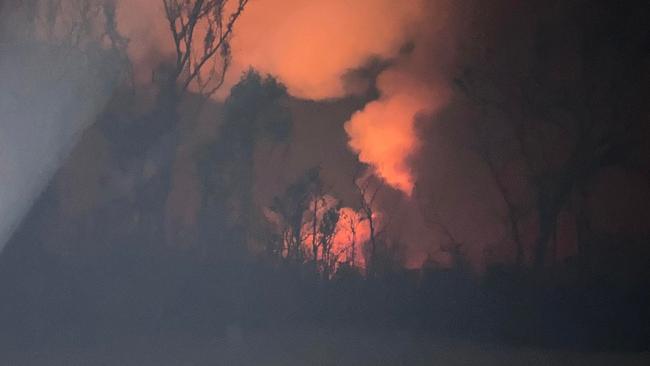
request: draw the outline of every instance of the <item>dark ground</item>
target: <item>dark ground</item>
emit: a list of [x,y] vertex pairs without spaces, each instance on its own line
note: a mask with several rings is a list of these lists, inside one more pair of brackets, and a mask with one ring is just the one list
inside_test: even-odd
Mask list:
[[243,332],[235,328],[231,328],[223,334],[212,337],[197,337],[169,334],[153,338],[132,336],[118,339],[109,343],[78,345],[65,344],[53,345],[33,345],[30,350],[9,349],[3,351],[0,360],[0,365],[63,365],[67,366],[82,365],[158,365],[360,365],[529,365],[650,365],[650,353],[621,353],[562,351],[533,348],[518,348],[493,344],[484,344],[454,340],[435,339],[404,332],[382,332],[368,333],[346,330],[304,330]]

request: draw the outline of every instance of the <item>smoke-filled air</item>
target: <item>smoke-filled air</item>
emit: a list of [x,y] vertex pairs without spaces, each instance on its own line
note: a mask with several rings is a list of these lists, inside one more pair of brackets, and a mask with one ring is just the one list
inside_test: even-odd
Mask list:
[[605,1],[353,0],[0,0],[0,365],[209,365],[263,365],[645,364],[648,360],[650,237],[650,141],[648,96],[650,92],[649,6]]

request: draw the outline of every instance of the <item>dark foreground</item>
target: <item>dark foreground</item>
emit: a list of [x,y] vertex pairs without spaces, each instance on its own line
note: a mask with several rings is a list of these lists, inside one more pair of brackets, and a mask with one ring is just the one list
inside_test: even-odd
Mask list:
[[398,332],[369,332],[318,330],[266,331],[244,332],[236,328],[231,328],[222,334],[211,337],[193,337],[176,334],[153,337],[131,336],[100,344],[58,344],[54,339],[51,345],[34,345],[3,350],[0,356],[0,365],[49,365],[53,366],[96,365],[144,366],[153,365],[330,365],[511,365],[650,365],[650,352],[639,353],[588,352],[549,350],[534,348],[519,348],[494,344],[483,344],[458,340],[446,340]]

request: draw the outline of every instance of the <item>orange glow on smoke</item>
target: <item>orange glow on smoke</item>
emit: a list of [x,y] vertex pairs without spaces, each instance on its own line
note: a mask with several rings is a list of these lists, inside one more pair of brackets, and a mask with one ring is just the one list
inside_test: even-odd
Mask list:
[[[347,263],[359,268],[365,268],[365,262],[363,254],[363,249],[370,237],[370,232],[367,220],[362,219],[362,214],[349,207],[344,207],[340,209],[340,215],[334,233],[331,244],[331,253],[336,263],[335,268],[342,263]],[[303,221],[301,231],[301,246],[307,260],[314,260],[312,248],[313,238],[313,213],[310,209],[303,213]],[[286,225],[281,216],[268,209],[264,209],[264,214],[266,218],[277,230],[280,234],[287,229]],[[317,213],[317,228],[320,223],[325,212],[337,204],[337,200],[330,196],[325,196],[323,201],[324,205],[319,207]],[[321,239],[321,235],[319,231],[316,238],[317,242]],[[322,260],[320,249],[319,250],[317,260]],[[282,256],[287,255],[283,249]]]
[[[370,232],[367,220],[362,220],[362,215],[351,208],[347,207],[340,208],[340,215],[332,241],[331,253],[335,256],[337,263],[347,263],[355,266],[359,268],[365,268],[365,262],[363,254],[363,249],[370,237]],[[326,206],[320,208],[318,220],[322,220],[322,214],[328,209],[336,204],[336,200],[330,196],[326,196]],[[312,234],[306,234],[304,242],[305,250],[309,253],[311,253]],[[310,233],[312,221],[305,223],[304,232]]]
[[364,109],[354,114],[345,126],[351,148],[358,153],[361,161],[373,165],[376,174],[392,186],[410,195],[414,186],[413,178],[407,163],[408,157],[417,149],[418,143],[414,129],[414,122],[418,114],[429,112],[435,104],[436,98],[427,86],[415,81],[409,76],[401,73],[397,70],[389,70],[380,75],[378,85],[382,93],[381,98],[366,105]]
[[251,65],[262,72],[275,75],[286,84],[292,95],[308,99],[320,99],[340,97],[346,94],[340,77],[351,69],[358,67],[373,56],[390,57],[395,55],[404,41],[406,29],[410,19],[417,18],[421,0],[396,1],[392,0],[257,0],[251,2],[241,19],[233,43],[234,63],[243,71]]
[[[425,0],[396,1],[392,0],[256,0],[250,2],[238,22],[232,41],[233,60],[226,82],[216,97],[221,99],[227,96],[231,86],[238,81],[241,73],[250,67],[275,76],[287,86],[289,93],[297,97],[317,100],[342,97],[348,93],[341,77],[351,70],[360,67],[372,57],[397,58],[400,47],[414,36],[417,25],[421,23],[427,12]],[[346,125],[351,148],[360,155],[360,160],[371,165],[375,173],[395,188],[410,194],[414,183],[407,164],[408,157],[418,147],[413,125],[415,116],[432,105],[431,93],[411,76],[400,72],[398,64],[380,75],[378,86],[382,96],[380,100],[372,102],[354,116]],[[121,1],[118,13],[121,27],[130,41],[130,52],[135,64],[145,63],[151,53],[173,55],[173,49],[159,0]],[[145,70],[135,73],[145,79],[150,78],[151,73]]]
[[[395,1],[391,0],[311,0],[260,0],[251,4],[242,18],[233,45],[235,67],[243,70],[251,65],[261,71],[275,75],[286,85],[293,96],[310,99],[323,99],[345,96],[346,91],[341,77],[348,71],[361,66],[372,57],[392,58],[397,56],[399,48],[413,35],[412,28],[426,14],[424,0]],[[371,165],[374,172],[394,188],[410,194],[414,183],[407,162],[408,157],[418,147],[413,125],[415,116],[435,104],[430,91],[413,77],[399,71],[398,66],[383,72],[377,83],[383,98],[369,104],[361,111],[355,114],[346,126],[351,148],[359,155],[360,160]]]
[[365,268],[365,260],[363,254],[363,247],[370,237],[370,232],[367,221],[360,221],[360,215],[351,208],[346,207],[341,209],[341,217],[337,225],[337,229],[333,242],[333,251],[343,253],[339,262],[351,262],[354,258],[354,265],[360,268]]

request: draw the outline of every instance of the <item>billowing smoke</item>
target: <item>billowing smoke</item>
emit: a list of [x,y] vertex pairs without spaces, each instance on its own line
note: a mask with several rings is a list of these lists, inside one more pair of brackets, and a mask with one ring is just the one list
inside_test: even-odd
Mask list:
[[448,97],[447,77],[446,72],[453,58],[454,50],[450,9],[443,1],[421,3],[418,16],[410,20],[414,30],[405,41],[408,41],[411,49],[401,54],[388,69],[378,76],[377,85],[380,95],[379,99],[368,104],[360,112],[356,113],[346,125],[346,130],[350,138],[350,145],[359,155],[360,160],[371,165],[378,176],[391,186],[410,195],[414,184],[414,176],[409,165],[409,157],[418,151],[419,143],[415,130],[415,122],[419,116],[431,116],[446,104]]
[[[415,25],[422,16],[424,0],[409,0],[397,2],[389,0],[359,0],[355,1],[335,0],[255,0],[250,2],[237,24],[232,44],[233,59],[229,75],[220,96],[226,97],[230,87],[238,81],[240,73],[252,66],[260,72],[276,75],[288,88],[291,95],[301,98],[317,100],[342,97],[349,93],[342,76],[373,58],[394,58],[409,38],[417,32]],[[136,73],[143,82],[151,78],[150,58],[173,54],[173,47],[161,0],[119,0],[118,17],[120,29],[129,39],[129,53],[136,67],[143,69]]]
[[[375,173],[392,186],[409,194],[414,184],[407,159],[418,147],[413,125],[415,117],[420,113],[431,114],[445,102],[445,85],[440,80],[440,70],[448,61],[453,52],[449,47],[449,6],[443,1],[409,0],[404,1],[378,0],[347,1],[343,0],[257,0],[250,2],[238,23],[232,43],[233,59],[226,83],[217,96],[223,98],[242,72],[251,66],[261,72],[275,75],[286,85],[290,94],[300,98],[318,100],[343,97],[357,90],[346,83],[344,76],[352,70],[361,67],[372,59],[392,60],[392,64],[377,79],[380,97],[355,114],[346,126],[352,150],[359,155],[361,161],[371,165]],[[121,1],[118,13],[121,29],[130,40],[130,52],[136,66],[143,64],[144,71],[136,72],[143,79],[150,78],[151,70],[146,70],[148,57],[174,53],[159,0],[139,0],[135,1]]]
[[[332,119],[329,129],[344,129],[348,139],[348,148],[379,177],[391,187],[409,196],[414,188],[415,175],[410,164],[411,156],[417,153],[419,146],[415,123],[419,116],[432,116],[448,101],[448,91],[445,72],[454,55],[451,7],[447,1],[415,0],[398,1],[386,0],[256,0],[250,2],[237,24],[232,43],[233,61],[224,85],[216,96],[222,99],[227,95],[231,86],[238,81],[242,71],[250,67],[275,76],[286,85],[290,94],[296,97],[318,101],[342,98],[360,91],[357,84],[351,87],[345,76],[374,60],[385,60],[387,65],[375,80],[367,83],[376,86],[379,97],[361,108],[343,125]],[[118,10],[121,31],[130,39],[129,51],[136,68],[136,77],[146,82],[151,76],[149,58],[174,54],[160,0],[122,1]],[[349,169],[341,170],[342,180],[350,182]],[[326,161],[318,161],[325,166],[337,166]],[[410,215],[417,221],[416,212]]]
[[[453,53],[449,46],[448,6],[441,1],[411,0],[397,2],[389,0],[361,0],[352,2],[343,0],[258,0],[250,2],[238,23],[232,43],[233,62],[225,84],[217,97],[224,98],[243,70],[251,67],[276,76],[287,86],[289,93],[298,98],[317,100],[342,98],[360,90],[350,87],[344,76],[375,59],[388,60],[387,66],[374,83],[380,96],[364,106],[345,123],[349,147],[379,177],[395,189],[410,194],[415,184],[408,158],[417,151],[419,144],[414,124],[418,116],[434,114],[445,102],[447,93],[442,71]],[[3,241],[51,176],[85,126],[102,107],[111,89],[104,85],[109,78],[99,64],[115,61],[75,56],[74,52],[55,52],[42,40],[34,49],[2,53],[15,56],[2,58],[2,74],[14,77],[2,87],[2,167],[7,173],[3,174],[2,209],[13,214],[3,214],[0,229]],[[152,71],[161,56],[173,54],[171,39],[160,0],[117,0],[118,29],[129,39],[128,48],[136,82],[151,82]],[[341,128],[341,124],[335,122],[330,128]],[[29,143],[30,149],[20,149]]]
[[258,0],[251,3],[241,22],[234,44],[235,63],[245,68],[251,65],[263,72],[278,76],[287,86],[293,96],[310,99],[324,99],[344,96],[347,92],[341,77],[349,70],[360,66],[374,56],[388,58],[396,55],[411,31],[410,26],[419,15],[422,0],[395,1],[387,0],[317,0],[313,1],[293,0]]
[[412,79],[410,75],[393,70],[389,70],[380,75],[378,85],[382,94],[380,99],[367,104],[362,111],[355,113],[345,127],[350,139],[350,147],[359,154],[360,160],[373,166],[375,173],[393,187],[410,195],[414,182],[407,159],[417,148],[418,144],[414,129],[414,122],[417,115],[423,113],[431,113],[443,98],[430,89],[428,85]]
[[[411,0],[398,2],[385,0],[343,1],[306,1],[288,0],[278,1],[260,0],[251,4],[240,25],[239,31],[234,41],[235,64],[245,67],[252,65],[259,70],[278,76],[287,86],[291,95],[311,99],[324,99],[344,96],[352,90],[346,89],[343,77],[350,70],[361,66],[374,57],[394,60],[393,65],[384,71],[377,80],[380,98],[370,103],[352,117],[345,127],[350,139],[349,145],[362,161],[371,165],[375,173],[393,187],[410,194],[414,182],[406,159],[416,150],[418,145],[413,126],[415,117],[422,113],[431,114],[445,102],[445,86],[439,79],[440,68],[450,58],[451,50],[445,48],[450,38],[440,30],[446,29],[446,11],[441,4],[419,0]],[[410,43],[412,51],[404,50]]]
[[392,186],[410,195],[413,185],[413,178],[408,165],[408,158],[417,148],[418,144],[414,129],[414,119],[420,113],[431,114],[445,102],[445,85],[440,79],[440,70],[454,51],[445,48],[449,43],[448,30],[446,5],[419,0],[400,1],[303,1],[289,0],[277,1],[261,0],[252,3],[241,21],[233,44],[235,65],[244,68],[250,65],[261,71],[275,75],[286,84],[291,94],[300,98],[321,99],[341,97],[351,92],[345,85],[343,76],[352,69],[360,67],[374,57],[393,60],[392,65],[381,74],[376,82],[381,98],[370,103],[352,117],[345,127],[350,140],[349,145],[362,161],[371,165],[375,173]]

